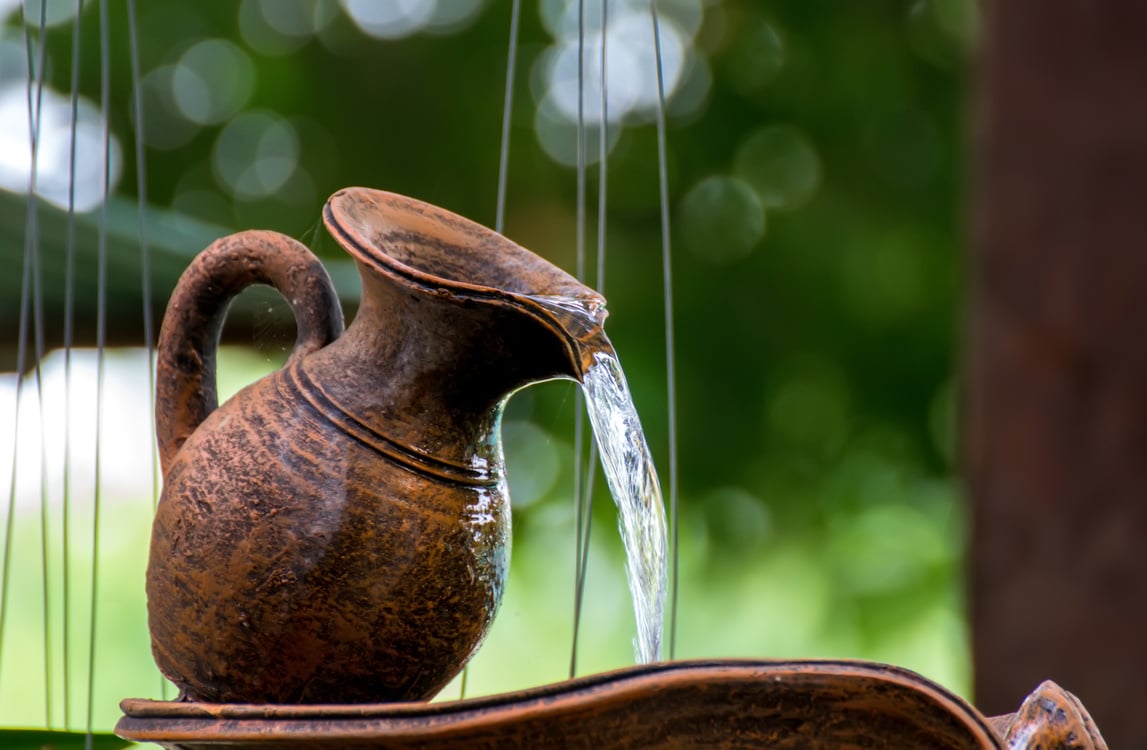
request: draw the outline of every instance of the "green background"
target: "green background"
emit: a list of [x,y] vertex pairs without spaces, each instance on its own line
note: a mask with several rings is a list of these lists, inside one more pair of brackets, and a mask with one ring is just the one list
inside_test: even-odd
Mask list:
[[[953,454],[962,258],[966,66],[977,23],[971,0],[677,2],[659,6],[690,46],[682,87],[671,100],[667,132],[679,424],[681,578],[676,657],[854,657],[901,663],[966,694],[970,684],[962,589],[965,512]],[[152,1],[138,4],[142,74],[186,63],[188,51],[205,40],[228,40],[230,53],[215,56],[232,110],[217,124],[188,122],[158,76],[144,100],[147,186],[157,306],[192,253],[218,234],[253,227],[276,229],[303,239],[339,269],[340,251],[318,225],[323,198],[343,186],[362,185],[409,194],[493,226],[510,1],[482,1],[463,24],[395,39],[371,38],[334,3],[286,1],[325,22],[315,35],[258,34],[242,19],[267,4]],[[568,671],[573,604],[573,386],[555,382],[529,389],[510,400],[504,433],[515,512],[512,568],[501,613],[469,676],[469,694],[491,693],[564,679]],[[649,111],[612,126],[617,138],[609,154],[605,292],[611,313],[607,329],[618,350],[664,482],[668,455],[662,272],[656,134]],[[523,2],[510,146],[505,234],[572,272],[577,269],[576,172],[547,153],[536,127],[559,2]],[[121,697],[161,694],[148,649],[143,593],[150,497],[104,503],[94,723],[109,729]],[[17,511],[0,677],[0,724],[44,726],[44,634],[39,513]],[[598,488],[578,671],[583,674],[632,663],[632,619],[613,504]],[[122,146],[124,165],[111,220],[114,279],[138,278],[132,79],[125,10],[116,3],[110,16],[111,130]],[[218,161],[229,123],[255,112],[252,124],[288,123],[297,157],[289,178],[267,196],[244,193]],[[230,332],[221,380],[227,393],[276,366],[294,338],[283,302],[257,294]],[[83,726],[91,542],[74,541],[73,576],[68,724]],[[4,343],[15,348],[25,199],[2,194]],[[89,2],[83,16],[82,93],[98,103],[100,33],[97,6]],[[67,92],[72,26],[67,23],[48,29],[48,85]],[[141,308],[134,282],[109,300],[109,311],[129,340]],[[50,628],[54,725],[63,724],[61,626]],[[62,299],[48,269],[45,319],[48,348],[61,342]],[[587,268],[596,266],[597,164],[588,166]],[[47,207],[42,213],[45,265],[62,256],[62,218]],[[82,279],[95,279],[94,213],[76,251]],[[90,539],[90,498],[75,497],[74,540]],[[566,122],[548,132],[571,154],[575,129]],[[81,280],[76,309],[91,317],[96,299]],[[22,42],[19,15],[11,15],[3,38]],[[59,564],[48,575],[60,618]],[[48,547],[61,554],[56,520]]]

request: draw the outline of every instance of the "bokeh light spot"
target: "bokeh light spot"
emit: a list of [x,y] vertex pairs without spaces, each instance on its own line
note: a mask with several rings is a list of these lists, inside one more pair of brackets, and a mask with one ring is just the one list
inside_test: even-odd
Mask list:
[[781,365],[778,385],[768,402],[767,413],[768,424],[777,435],[790,442],[805,447],[832,450],[839,446],[846,436],[851,414],[851,402],[850,389],[845,374],[836,363],[824,356],[811,354],[797,356]]
[[[652,111],[657,105],[657,69],[653,33],[648,14],[622,6],[609,21],[606,37],[606,101],[610,122],[621,120],[635,110]],[[576,122],[578,107],[578,43],[576,34],[571,38],[563,38],[558,42],[553,56],[549,57],[548,83],[550,92],[561,115]],[[593,122],[601,118],[601,53],[602,37],[600,30],[586,33],[585,45],[583,109],[585,119]],[[671,21],[661,23],[662,79],[667,97],[677,89],[685,63],[686,40]]]
[[508,481],[512,503],[515,508],[522,508],[533,504],[545,497],[555,487],[561,467],[561,458],[551,436],[543,429],[534,423],[526,420],[513,420],[502,423],[502,438],[508,465]]
[[943,158],[943,145],[939,129],[932,117],[924,111],[914,108],[903,107],[879,114],[870,121],[864,131],[865,149],[875,172],[889,183],[900,186],[915,188],[925,185],[937,175]]
[[950,68],[962,63],[974,49],[980,30],[979,6],[975,0],[916,0],[907,10],[906,27],[907,37],[912,48],[920,57],[941,67]]
[[937,389],[930,403],[928,417],[929,431],[937,451],[950,464],[955,463],[957,450],[957,392],[954,380],[948,380]]
[[337,0],[243,0],[239,12],[239,25],[244,41],[259,52],[270,55],[281,55],[296,50],[325,28],[338,13]]
[[693,187],[685,197],[681,207],[679,224],[686,246],[700,258],[718,264],[728,263],[743,258],[749,254],[765,234],[765,213],[757,196],[745,181],[733,177],[717,176],[703,180]]
[[761,549],[773,534],[773,521],[771,511],[760,498],[738,487],[721,487],[704,497],[703,506],[705,511],[706,527],[712,537],[709,547],[727,554],[736,559],[743,560],[745,556]]
[[168,150],[178,148],[189,142],[200,129],[200,125],[187,118],[180,110],[175,100],[173,79],[177,68],[173,65],[166,65],[155,69],[146,74],[142,82],[144,102],[143,112],[144,118],[144,137],[148,146],[158,150]]
[[[92,210],[104,199],[105,165],[109,172],[108,178],[112,191],[118,183],[122,169],[122,154],[118,141],[112,135],[107,151],[104,147],[104,122],[97,107],[82,96],[77,103],[76,119],[72,120],[70,100],[46,86],[42,92],[35,192],[46,201],[60,208],[67,208],[71,189],[70,161],[72,132],[74,124],[76,148],[74,184],[74,208],[80,212]],[[17,193],[28,193],[32,166],[26,82],[0,83],[0,188]]]
[[842,275],[842,299],[861,320],[882,324],[914,315],[928,302],[928,282],[926,262],[922,252],[925,240],[914,233],[906,231],[893,231],[875,239],[853,246],[845,251],[839,268]]
[[213,155],[213,167],[217,181],[236,197],[250,199],[266,196],[281,188],[293,174],[298,164],[299,146],[296,131],[287,121],[269,112],[252,112],[237,117],[221,131],[215,144]]
[[[566,118],[559,110],[552,97],[548,96],[539,103],[535,115],[534,129],[539,142],[546,154],[555,161],[566,166],[575,166],[577,162],[577,132],[576,123]],[[587,121],[585,131],[585,161],[587,165],[595,164],[598,158],[600,129],[596,125],[596,121]],[[607,150],[611,150],[616,144],[620,135],[620,128],[616,127],[609,130]]]
[[738,32],[730,48],[723,58],[723,69],[737,92],[747,96],[757,95],[777,77],[786,62],[786,50],[783,38],[775,27],[763,19],[754,19]]
[[847,517],[837,517],[828,547],[834,560],[838,578],[846,592],[855,595],[870,595],[894,592],[917,584],[939,566],[950,565],[956,555],[954,541],[934,518],[914,507],[901,503],[884,502]]
[[[74,18],[76,13],[76,0],[26,0],[23,4],[25,24],[30,27],[37,27],[41,24],[42,12],[44,25],[50,27],[67,22]],[[20,0],[13,0],[9,3],[4,3],[14,9],[20,6]],[[0,6],[0,19],[4,16],[6,8]]]
[[234,43],[224,39],[208,39],[195,44],[182,55],[172,77],[175,102],[181,112],[191,121],[205,125],[226,122],[246,104],[254,90],[255,69],[248,55]]
[[485,6],[487,0],[448,0],[448,2],[439,2],[426,25],[426,31],[437,34],[447,34],[454,33],[463,29],[476,19]]
[[372,37],[386,39],[399,39],[418,32],[432,20],[438,5],[437,0],[342,0],[342,6],[349,17],[362,31]]
[[0,30],[0,81],[13,81],[26,85],[29,73],[28,68],[26,47],[18,35],[3,35],[3,30]]
[[809,139],[797,128],[786,125],[775,125],[758,130],[747,138],[738,149],[735,159],[734,173],[752,186],[766,209],[790,210],[800,207],[815,193],[821,182],[821,164],[815,148]]

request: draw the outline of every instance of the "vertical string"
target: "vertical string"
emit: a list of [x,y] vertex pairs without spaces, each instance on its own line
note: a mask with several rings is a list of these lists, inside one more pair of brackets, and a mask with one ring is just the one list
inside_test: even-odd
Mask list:
[[71,462],[71,421],[72,351],[74,338],[75,193],[78,108],[83,0],[76,0],[75,20],[73,25],[70,94],[70,132],[68,176],[68,202],[66,216],[64,333],[65,381],[63,401],[64,420],[63,471],[62,584],[63,591],[62,614],[63,709],[65,729],[70,727],[70,579],[69,570],[70,562]]
[[[585,448],[584,397],[580,388],[575,392],[574,459],[575,551],[575,579],[573,628],[569,676],[574,678],[576,670],[582,598],[581,593],[584,577],[583,561],[581,551],[586,542],[588,520],[585,512],[584,487],[585,483],[583,457]],[[576,257],[576,273],[579,280],[584,281],[586,276],[585,239],[585,144],[584,95],[585,40],[585,11],[584,0],[578,0],[578,48],[576,150]]]
[[[127,0],[127,13],[130,59],[133,93],[132,98],[134,114],[133,123],[134,129],[137,188],[138,236],[140,249],[141,290],[144,341],[148,356],[148,386],[149,424],[154,424],[155,416],[154,392],[155,388],[155,373],[151,364],[155,350],[151,288],[150,255],[147,233],[147,187],[145,163],[145,141],[140,61],[136,19],[135,0]],[[159,481],[153,433],[150,461],[152,485],[153,510],[158,498]]]
[[100,39],[101,120],[104,161],[103,186],[103,199],[100,205],[97,246],[98,258],[97,285],[97,370],[95,471],[93,501],[92,555],[90,590],[91,596],[89,609],[86,726],[86,750],[91,750],[94,743],[93,735],[95,656],[98,604],[99,559],[101,488],[101,455],[104,401],[104,386],[106,367],[106,347],[107,217],[107,202],[111,184],[110,151],[110,77],[109,30],[107,0],[101,0],[99,5]]
[[25,381],[23,374],[26,362],[30,275],[30,264],[27,252],[25,252],[22,275],[17,339],[15,404],[12,425],[12,451],[10,459],[10,480],[5,521],[5,539],[3,559],[0,565],[0,664],[2,660],[10,592],[10,568],[17,483],[18,429],[20,418],[22,395]]
[[[17,487],[19,432],[22,399],[25,383],[24,373],[26,365],[29,318],[31,275],[31,257],[32,247],[26,234],[25,236],[18,320],[16,362],[16,383],[12,425],[12,451],[10,457],[10,479],[5,519],[3,560],[0,564],[0,663],[2,663],[10,592],[11,556]],[[35,114],[29,105],[29,133],[31,137],[36,131]],[[35,72],[29,67],[29,90],[32,84],[31,77]],[[5,673],[0,669],[0,676]]]
[[41,0],[35,46],[30,33],[26,5],[23,10],[23,31],[29,76],[27,91],[27,101],[29,128],[30,166],[25,232],[25,262],[31,276],[31,309],[34,357],[33,374],[39,414],[40,434],[39,448],[40,456],[40,548],[42,587],[41,598],[43,624],[43,654],[45,726],[51,729],[53,696],[52,663],[49,515],[47,472],[47,456],[42,368],[44,353],[44,317],[38,222],[37,179],[38,175],[46,46],[46,8]]
[[511,23],[506,75],[498,177],[495,232],[503,233],[507,183],[511,117],[512,113],[513,87],[515,76],[520,10],[520,0],[513,0],[511,15]]
[[671,562],[669,659],[675,658],[678,602],[678,539],[679,535],[677,427],[675,357],[672,291],[669,205],[666,146],[665,99],[659,21],[655,0],[650,0],[650,10],[654,41],[657,79],[658,101],[656,118],[657,128],[663,280],[667,393],[667,417],[669,462],[670,529],[671,527],[670,554]]
[[600,93],[599,114],[599,171],[597,257],[596,290],[604,296],[605,290],[605,261],[607,198],[607,159],[609,131],[608,126],[607,81],[606,69],[607,61],[607,28],[608,0],[601,0],[600,19],[600,31],[601,37],[599,67],[599,89]]
[[[508,165],[514,84],[516,67],[520,11],[520,0],[512,0],[511,17],[504,96],[503,113],[500,146],[495,225],[495,232],[502,233],[504,229],[505,209],[508,175]],[[459,700],[465,698],[468,684],[469,664],[462,671]]]
[[[143,333],[144,343],[147,354],[146,365],[148,376],[148,425],[155,425],[155,371],[153,365],[155,350],[151,287],[150,254],[147,232],[147,188],[145,158],[145,142],[142,81],[139,53],[135,0],[127,0],[126,4],[132,87],[133,118],[137,188],[138,237],[140,249],[140,263]],[[153,514],[157,508],[160,486],[154,430],[149,430],[149,463]],[[160,673],[159,677],[160,695],[166,700],[168,683]]]
[[[607,153],[608,149],[607,62],[608,0],[601,0],[600,14],[599,85],[598,162],[599,170],[598,190],[596,291],[604,295],[605,289],[606,227],[607,207]],[[587,475],[584,490],[580,496],[580,507],[579,528],[582,532],[578,540],[577,583],[574,620],[574,637],[576,645],[585,593],[585,584],[592,524],[592,512],[598,455],[596,441],[590,441]],[[577,664],[571,662],[571,678]],[[579,417],[583,413],[579,407]]]

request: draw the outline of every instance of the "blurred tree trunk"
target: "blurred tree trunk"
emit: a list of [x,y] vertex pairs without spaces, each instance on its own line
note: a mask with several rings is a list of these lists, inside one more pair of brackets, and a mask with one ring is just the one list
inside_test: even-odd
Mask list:
[[1076,693],[1090,710],[1112,747],[1142,747],[1147,736],[1139,710],[1147,696],[1147,36],[1147,2],[1120,0],[1000,0],[984,3],[986,19],[976,128],[975,237],[972,264],[966,450],[974,512],[971,593],[976,703],[989,714],[1010,711],[1046,676]]

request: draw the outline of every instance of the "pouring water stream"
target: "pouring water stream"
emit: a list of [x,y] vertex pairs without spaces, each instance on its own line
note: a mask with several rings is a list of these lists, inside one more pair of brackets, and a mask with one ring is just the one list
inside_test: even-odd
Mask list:
[[[619,513],[619,527],[626,554],[626,568],[636,619],[635,655],[641,664],[660,660],[663,635],[663,617],[667,588],[667,526],[660,484],[628,385],[613,347],[602,331],[593,354],[593,364],[586,370],[581,385],[585,393],[587,409],[609,488]],[[566,297],[533,296],[535,300],[549,307],[577,313],[599,326],[605,311],[587,306],[582,300]]]
[[667,529],[661,490],[646,441],[620,364],[611,350],[594,354],[595,364],[586,371],[583,384],[587,408],[609,487],[619,511],[619,524],[626,552],[626,567],[637,621],[636,656],[641,663],[660,660],[667,576],[666,551]]

